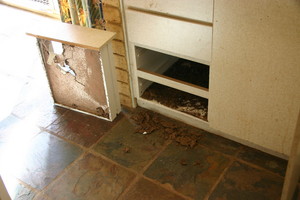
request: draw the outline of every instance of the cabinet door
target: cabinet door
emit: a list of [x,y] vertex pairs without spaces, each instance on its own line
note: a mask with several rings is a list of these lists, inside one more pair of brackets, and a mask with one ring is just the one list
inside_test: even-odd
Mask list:
[[211,26],[202,25],[169,18],[146,13],[134,11],[129,9],[126,12],[126,18],[128,35],[129,41],[142,46],[149,47],[152,49],[156,49],[170,54],[200,62],[200,63],[209,64],[211,59],[211,50],[212,30]]
[[288,155],[290,151],[291,143],[300,103],[300,6],[299,1],[295,0],[286,1],[260,0],[249,1],[245,0],[236,1],[220,0],[215,0],[214,9],[213,51],[212,64],[210,70],[209,122],[212,127],[233,136],[276,152]]
[[183,0],[185,1],[179,0],[126,0],[124,1],[126,6],[130,6],[136,8],[148,10],[165,14],[170,15],[202,21],[208,22],[212,22],[213,16],[213,0]]

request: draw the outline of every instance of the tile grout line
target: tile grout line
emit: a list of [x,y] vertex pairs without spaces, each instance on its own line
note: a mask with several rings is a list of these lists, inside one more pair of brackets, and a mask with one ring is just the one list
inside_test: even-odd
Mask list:
[[265,172],[269,173],[276,176],[276,177],[284,179],[284,176],[281,175],[271,171],[255,164],[248,162],[238,158],[235,159],[235,160],[244,164],[249,165],[249,166],[259,170],[261,170]]
[[[91,149],[101,141],[104,136],[109,135],[107,134],[111,131],[109,130],[104,132],[104,134],[94,143],[88,147],[86,147],[78,143],[68,139],[68,138],[61,136],[56,133],[55,132],[48,129],[46,128],[48,127],[56,121],[63,116],[68,112],[70,111],[67,111],[57,119],[52,122],[52,123],[45,127],[40,127],[42,133],[44,131],[61,139],[69,143],[79,147],[85,151],[89,151],[87,150]],[[115,126],[123,119],[121,119],[113,126]]]
[[191,198],[175,190],[174,188],[170,189],[171,188],[164,186],[166,185],[159,183],[161,182],[156,182],[156,181],[150,178],[145,176],[144,174],[146,171],[154,162],[160,156],[162,152],[166,150],[166,148],[174,141],[170,140],[167,140],[164,145],[162,149],[153,157],[145,167],[141,170],[139,175],[143,178],[158,186],[167,190],[168,191],[181,197],[188,200]]
[[[137,181],[143,178],[151,182],[160,187],[165,189],[170,192],[178,195],[186,199],[192,199],[180,193],[174,189],[167,186],[157,181],[147,177],[143,174],[160,155],[172,142],[171,140],[167,140],[164,145],[162,149],[156,154],[154,156],[147,164],[142,170],[137,172],[114,161],[99,153],[94,151],[93,148],[111,132],[109,131],[124,119],[121,119],[107,131],[105,131],[103,135],[94,143],[88,147],[85,147],[64,137],[57,135],[53,132],[43,127],[36,125],[40,130],[35,136],[39,134],[44,131],[61,139],[82,149],[83,151],[81,155],[61,171],[61,173],[56,176],[50,183],[41,190],[33,188],[36,193],[36,196],[41,195],[46,195],[43,194],[50,185],[53,185],[56,180],[60,178],[70,168],[79,160],[89,153],[99,156],[103,159],[122,168],[134,173],[135,177],[128,184],[121,194],[117,197],[120,198],[127,194]],[[276,173],[252,163],[243,160],[237,157],[242,148],[240,146],[234,155],[230,155],[226,154],[217,150],[212,149],[201,144],[197,144],[214,152],[221,154],[230,159],[228,166],[224,169],[219,178],[218,178],[205,197],[205,199],[208,199],[222,179],[232,164],[236,161],[243,163],[252,167],[256,168],[283,178],[282,176]],[[47,126],[46,127],[50,126],[53,123],[60,118],[68,113],[67,111],[57,119]],[[26,119],[23,119],[12,113],[12,115],[22,120]],[[29,185],[19,180],[21,183],[27,187]],[[32,188],[30,185],[29,189],[32,190]]]
[[[44,195],[43,192],[51,185],[71,167],[71,165],[82,158],[88,153],[91,153],[100,157],[109,162],[117,165],[121,167],[134,173],[136,176],[129,184],[119,197],[124,196],[129,190],[140,178],[144,178],[157,185],[165,189],[170,192],[178,195],[186,199],[190,199],[192,198],[186,196],[181,193],[177,192],[175,189],[171,189],[160,183],[158,183],[154,180],[143,175],[143,174],[148,168],[159,156],[168,146],[168,145],[172,143],[172,141],[171,140],[167,141],[163,148],[160,150],[142,170],[141,172],[137,172],[120,164],[93,150],[93,147],[101,141],[109,132],[110,131],[108,131],[92,145],[88,148],[81,145],[77,143],[67,139],[61,136],[54,134],[55,133],[44,128],[42,128],[40,132],[35,135],[37,135],[44,131],[61,139],[82,149],[83,151],[82,155],[81,155],[75,160],[71,163],[65,168],[63,170],[58,176],[54,179],[43,189],[39,191],[40,190],[33,188],[37,191],[36,196],[42,194],[40,195]],[[225,154],[216,150],[211,149],[208,147],[198,144],[199,145],[214,152],[216,152],[225,156],[232,160],[231,162],[238,161],[242,163],[246,164],[257,169],[259,169],[270,173],[280,177],[283,178],[282,176],[275,173],[266,169],[256,165],[240,159],[236,157],[241,150],[242,149],[238,149],[238,151],[233,155],[231,155]],[[212,191],[208,192],[211,194],[217,185],[217,182],[213,187]],[[221,180],[220,178],[217,180],[218,184]],[[23,185],[27,186],[27,184]],[[31,189],[31,187],[28,188]]]
[[[120,164],[115,161],[108,158],[100,153],[97,152],[90,148],[88,152],[93,154],[99,156],[105,160],[123,168],[134,173],[135,173],[136,177],[131,181],[124,191],[120,194],[119,198],[123,197],[133,186],[139,179],[143,178],[160,187],[187,200],[192,200],[192,198],[185,195],[179,192],[172,188],[167,187],[163,184],[146,176],[143,174],[149,167],[160,155],[172,142],[172,140],[167,140],[164,145],[162,149],[155,155],[143,169],[139,172],[133,170]],[[234,155],[228,155],[220,152],[216,150],[211,149],[208,147],[198,144],[200,146],[222,155],[223,155],[231,160],[228,165],[224,170],[226,169],[227,170],[231,165],[234,161],[236,155],[239,153],[240,149],[237,150]],[[225,175],[225,172],[223,171],[221,175],[219,175],[223,177],[223,172]],[[220,177],[217,181],[218,183],[220,178],[221,181]],[[99,140],[101,140],[102,136]]]
[[12,115],[20,120],[24,120],[25,118],[20,117],[13,112],[11,112],[10,115]]
[[242,149],[238,149],[236,153],[235,151],[235,154],[231,155],[226,154],[216,150],[214,150],[201,144],[197,144],[204,148],[208,149],[216,153],[218,153],[230,159],[235,159],[233,160],[238,161],[242,163],[250,166],[257,169],[262,170],[266,172],[270,173],[277,176],[281,178],[285,178],[279,174],[276,173],[272,171],[257,165],[247,161],[241,159],[236,157],[241,150]]
[[[34,137],[45,131],[67,142],[77,146],[84,150],[84,151],[88,151],[90,149],[94,148],[94,146],[95,146],[108,135],[110,131],[109,130],[104,133],[96,142],[89,147],[86,147],[68,139],[62,136],[57,135],[56,133],[43,127],[37,125],[37,129],[38,127],[40,130],[38,133],[34,135]],[[212,149],[204,145],[200,144],[197,145],[199,145],[214,152],[216,152],[221,154],[229,158],[234,158],[235,160],[248,165],[257,169],[259,169],[270,173],[279,177],[284,178],[283,176],[276,173],[270,170],[266,169],[262,167],[247,161],[241,159],[237,157],[238,153],[242,150],[242,147],[239,147],[237,151],[234,155],[229,155],[224,153],[217,150]],[[46,127],[50,126],[50,125],[69,112],[69,109],[62,114],[62,115],[47,126]],[[21,118],[13,113],[10,113],[21,120],[23,120],[26,118]],[[115,126],[123,119],[121,119],[113,126]],[[122,118],[126,118],[125,114]],[[143,169],[143,171],[146,171],[148,169]],[[150,164],[146,166],[148,167],[151,165]],[[157,153],[160,154],[160,153],[161,152]]]
[[116,126],[122,121],[125,116],[122,116],[121,120],[120,118],[119,121],[115,124],[110,128],[110,129],[105,132],[104,133],[95,143],[91,145],[88,149],[92,149],[100,142],[111,132],[111,128],[112,129]]
[[128,193],[126,192],[129,192],[131,188],[132,188],[134,184],[138,182],[138,179],[139,181],[141,177],[138,173],[135,177],[127,186],[117,198],[118,199],[122,198],[123,197]]
[[177,191],[172,187],[173,188],[168,187],[164,184],[163,184],[160,182],[156,180],[150,178],[144,175],[142,175],[142,179],[143,178],[160,187],[168,191],[181,197],[187,200],[192,200],[194,199],[181,193]]
[[[98,156],[107,161],[131,172],[135,174],[136,177],[127,185],[126,189],[122,192],[118,198],[120,198],[125,195],[140,178],[143,178],[166,190],[183,198],[187,200],[192,200],[192,198],[186,196],[180,193],[174,189],[171,189],[162,184],[155,182],[156,181],[143,175],[144,171],[146,171],[145,167],[139,172],[136,171],[132,169],[122,165],[113,160],[110,159],[100,153],[97,152],[92,149],[91,149],[87,152],[97,156]],[[157,154],[151,163],[155,161],[162,151],[166,149],[167,147],[172,141],[167,141],[165,145],[162,150],[158,153]],[[150,167],[150,164],[149,165]]]
[[[20,184],[29,189],[29,190],[34,192],[35,194],[34,198],[40,194],[42,194],[45,189],[50,185],[58,178],[63,174],[66,169],[76,161],[81,158],[81,157],[84,153],[84,151],[85,147],[83,147],[80,145],[76,143],[71,142],[62,137],[57,136],[59,135],[52,134],[54,133],[48,130],[44,127],[34,124],[35,127],[39,129],[39,131],[31,137],[30,141],[31,141],[36,137],[41,134],[41,133],[46,132],[65,141],[66,142],[73,144],[79,147],[83,150],[82,155],[81,155],[76,159],[72,162],[66,167],[47,185],[42,189],[38,189],[34,187],[33,187],[20,179],[16,177],[14,177],[18,182]],[[12,112],[12,113],[9,114],[20,120],[26,120],[26,117],[21,117]],[[68,112],[69,111],[65,111],[61,116],[45,127],[47,127],[51,125],[51,124],[60,118]]]
[[147,165],[144,166],[140,173],[141,173],[142,176],[144,173],[150,166],[160,155],[172,142],[171,140],[167,140],[161,150],[153,156],[153,158],[149,161]]
[[45,129],[43,128],[41,132],[46,132],[60,139],[61,139],[66,142],[73,145],[78,147],[82,149],[83,151],[87,151],[89,148],[90,147],[86,147],[80,144],[78,144],[78,143],[68,139],[62,136],[61,136],[54,132],[50,130]]
[[225,175],[228,170],[232,165],[234,163],[234,159],[231,158],[229,163],[228,165],[223,171],[220,175],[219,177],[213,185],[205,196],[204,199],[207,200],[208,200],[211,195],[214,191]]
[[[70,112],[70,110],[66,110],[66,112],[65,110],[63,114],[62,114],[56,119],[49,124],[44,127],[42,127],[43,129],[47,129],[47,127],[48,127],[54,123],[55,122],[59,120],[68,113]],[[57,107],[61,108],[62,107],[56,106],[53,102],[53,107]]]
[[48,195],[40,193],[36,195],[35,195],[33,199],[34,200],[51,200],[51,199]]
[[136,182],[142,178],[143,178],[143,174],[152,163],[157,159],[161,152],[165,150],[170,143],[170,141],[167,141],[159,152],[156,154],[154,156],[142,170],[138,172],[136,177],[135,178],[126,188],[120,195],[118,198],[118,199],[121,198],[126,195],[126,193],[130,191],[130,190]]
[[30,190],[31,191],[32,191],[36,194],[37,194],[42,191],[38,189],[33,187],[20,179],[16,177],[13,178],[16,178],[19,183]]
[[[43,127],[38,127],[40,128],[40,132],[38,134],[43,133],[41,132],[46,132],[58,138],[59,138],[68,143],[78,147],[82,150],[82,154],[76,159],[61,171],[50,183],[41,190],[37,191],[35,196],[42,195],[44,198],[45,194],[44,193],[47,189],[48,188],[55,183],[57,179],[58,179],[65,174],[68,169],[72,167],[76,162],[80,160],[86,155],[89,153],[93,153],[95,154],[92,149],[103,137],[109,133],[109,131],[106,131],[103,136],[98,139],[94,144],[89,147],[86,147],[68,139],[62,136],[58,135],[54,132]],[[51,125],[54,122],[59,119],[59,118],[55,120],[50,124],[47,127]],[[66,114],[69,111],[66,111],[62,116]],[[119,123],[118,121],[115,125]],[[103,159],[107,161],[109,160],[105,159]],[[102,154],[101,157],[102,158],[103,158]],[[36,190],[39,190],[37,189],[33,188]],[[120,122],[122,120],[121,118]],[[114,161],[113,164],[115,164]],[[130,171],[133,172],[135,171]],[[119,166],[121,166],[120,164]],[[47,198],[49,198],[48,196]],[[30,188],[31,190],[31,187]]]
[[56,181],[57,180],[61,177],[72,167],[87,154],[84,150],[83,153],[76,159],[72,162],[59,173],[51,182],[47,185],[37,194],[35,195],[45,195],[44,193],[49,187],[53,185]]
[[138,175],[138,172],[132,169],[128,168],[127,167],[120,164],[113,160],[112,160],[109,158],[97,152],[92,149],[89,150],[85,153],[89,153],[95,156],[97,156],[106,161],[112,164],[117,165],[117,166],[123,168],[121,169],[125,169],[132,173],[135,173],[133,174]]
[[243,147],[239,147],[241,148],[236,153],[234,156],[235,160],[244,164],[246,164],[256,169],[262,170],[262,171],[270,173],[278,177],[283,178],[285,177],[280,175],[270,170],[263,167],[259,166],[255,164],[244,160],[237,157],[239,153],[243,150]]

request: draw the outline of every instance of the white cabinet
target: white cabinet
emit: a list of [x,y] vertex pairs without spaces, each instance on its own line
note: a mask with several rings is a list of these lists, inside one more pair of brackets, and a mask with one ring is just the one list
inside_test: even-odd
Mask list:
[[150,49],[156,49],[163,52],[196,61],[202,63],[209,64],[211,59],[212,30],[212,26],[204,25],[166,17],[127,9],[126,12],[126,18],[128,34],[128,38],[131,43],[149,48]]
[[300,103],[300,3],[296,0],[287,1],[259,0],[248,1],[244,0],[238,1],[215,0],[214,8],[213,53],[211,69],[210,90],[209,120],[210,126],[242,141],[247,142],[253,146],[281,154],[289,155]]
[[162,14],[174,16],[178,16],[184,18],[206,22],[212,23],[213,15],[213,0],[158,0],[126,0],[125,3],[127,7],[135,9],[145,10],[149,12],[154,12],[158,14]]
[[[124,10],[128,41],[130,61],[131,66],[134,92],[138,105],[147,108],[154,110],[168,116],[190,123],[208,127],[207,119],[207,115],[209,91],[209,67],[211,60],[212,30],[213,4],[213,0],[193,0],[183,1],[175,0],[171,1],[165,0],[139,1],[135,0],[124,0]],[[193,69],[191,71],[205,76],[203,83],[173,76],[168,73],[176,68],[185,68]],[[170,98],[177,98],[173,101],[177,101],[181,97],[187,101],[190,99],[195,99],[199,100],[199,110],[195,109],[190,109],[182,105],[177,107],[168,105],[164,102]],[[165,99],[156,98],[156,92],[161,89],[165,89],[170,92],[161,94],[168,97]],[[155,86],[156,90],[151,90]]]

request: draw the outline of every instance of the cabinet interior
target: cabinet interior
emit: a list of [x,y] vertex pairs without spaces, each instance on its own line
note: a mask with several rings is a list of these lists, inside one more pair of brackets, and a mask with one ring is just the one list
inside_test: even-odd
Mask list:
[[157,103],[175,110],[185,113],[202,120],[207,121],[208,101],[209,77],[209,66],[199,63],[184,59],[171,55],[137,46],[135,46],[137,72],[138,92],[140,98]]

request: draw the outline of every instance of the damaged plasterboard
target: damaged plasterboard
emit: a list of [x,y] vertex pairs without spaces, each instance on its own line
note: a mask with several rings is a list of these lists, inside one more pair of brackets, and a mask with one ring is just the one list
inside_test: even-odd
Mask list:
[[62,50],[61,52],[57,47],[53,49],[52,42],[45,40],[40,40],[40,47],[41,47],[47,74],[50,85],[55,103],[76,109],[102,117],[109,118],[109,111],[105,89],[105,83],[103,79],[103,73],[100,55],[98,51],[91,50],[73,46],[61,44]]

